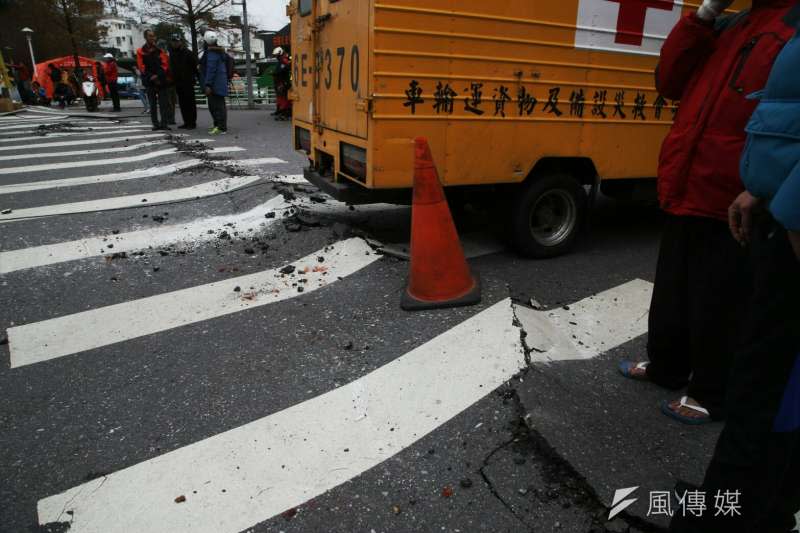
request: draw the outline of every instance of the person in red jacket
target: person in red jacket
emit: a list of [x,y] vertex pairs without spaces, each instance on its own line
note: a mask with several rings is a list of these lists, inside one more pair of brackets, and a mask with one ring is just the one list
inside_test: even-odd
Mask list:
[[150,106],[150,112],[154,130],[170,130],[168,123],[169,112],[168,108],[169,104],[167,88],[169,75],[169,58],[166,52],[157,46],[155,33],[151,30],[147,30],[143,33],[146,40],[145,45],[137,50],[137,66],[142,75],[142,79],[147,91],[147,96]]
[[727,226],[727,209],[743,190],[738,166],[746,137],[744,128],[757,103],[747,96],[764,88],[774,60],[796,30],[784,18],[797,0],[754,0],[750,9],[726,17],[723,12],[734,3],[730,0],[705,0],[699,9],[680,20],[663,45],[656,75],[657,90],[665,98],[680,102],[676,119],[663,144],[659,160],[658,187],[660,205],[666,214],[650,311],[647,353],[650,362],[621,362],[620,371],[628,378],[648,381],[675,390],[688,386],[687,395],[677,401],[662,403],[662,412],[687,424],[700,424],[724,418],[724,397],[733,354],[738,340],[739,322],[750,281],[744,249],[732,238]]
[[113,111],[117,112],[121,111],[119,94],[118,89],[118,69],[117,64],[113,55],[108,53],[103,56],[105,62],[103,71],[104,70],[107,87],[112,100],[113,107]]

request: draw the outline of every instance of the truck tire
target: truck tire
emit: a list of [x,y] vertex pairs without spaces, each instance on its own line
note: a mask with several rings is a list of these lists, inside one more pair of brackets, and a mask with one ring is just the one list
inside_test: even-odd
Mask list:
[[583,222],[588,197],[581,185],[572,176],[565,174],[552,174],[533,179],[524,185],[518,196],[514,201],[511,216],[513,243],[518,253],[526,257],[537,258],[549,258],[568,253],[574,245]]

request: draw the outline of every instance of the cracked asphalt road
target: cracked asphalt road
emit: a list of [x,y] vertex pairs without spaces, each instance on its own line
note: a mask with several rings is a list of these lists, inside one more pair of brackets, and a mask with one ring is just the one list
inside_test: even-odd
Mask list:
[[[84,483],[149,461],[312,400],[402,359],[405,355],[508,297],[523,305],[534,299],[546,308],[561,307],[635,279],[652,280],[661,217],[653,209],[602,202],[595,210],[590,229],[572,255],[545,261],[523,260],[505,248],[486,213],[468,211],[457,219],[462,235],[481,234],[481,244],[469,262],[484,282],[483,303],[477,307],[413,314],[398,311],[408,264],[387,255],[319,290],[299,293],[301,277],[293,276],[292,297],[276,304],[193,322],[120,342],[99,338],[90,350],[12,369],[11,345],[0,346],[0,456],[0,532],[66,531],[67,524],[38,525],[37,503]],[[408,242],[409,209],[395,206],[347,207],[331,201],[312,201],[313,188],[286,179],[302,172],[302,158],[291,151],[289,124],[272,122],[263,112],[231,112],[231,135],[216,139],[213,147],[238,146],[246,151],[213,157],[180,141],[171,141],[183,152],[151,164],[105,168],[89,173],[79,168],[1,177],[0,186],[21,182],[107,174],[201,157],[203,164],[174,175],[0,195],[0,206],[15,209],[175,189],[232,176],[261,175],[266,179],[252,187],[202,199],[187,199],[167,205],[72,214],[4,224],[0,233],[0,253],[95,236],[111,239],[136,230],[162,235],[166,226],[183,226],[213,216],[236,216],[272,200],[288,202],[286,209],[251,232],[222,224],[208,241],[177,241],[113,257],[113,252],[6,273],[1,276],[0,337],[12,328],[190,289],[284,267],[352,236],[403,246]],[[346,482],[246,529],[253,532],[330,532],[529,531],[560,532],[647,531],[655,529],[628,516],[607,524],[605,498],[545,434],[524,423],[528,410],[521,394],[552,386],[552,379],[534,368],[518,373],[497,389],[476,394],[472,405],[375,467],[355,474]],[[285,163],[240,167],[225,162],[270,157]],[[570,407],[580,403],[574,390],[567,389],[554,400]],[[131,321],[147,321],[131,306]],[[587,461],[604,461],[587,449]]]

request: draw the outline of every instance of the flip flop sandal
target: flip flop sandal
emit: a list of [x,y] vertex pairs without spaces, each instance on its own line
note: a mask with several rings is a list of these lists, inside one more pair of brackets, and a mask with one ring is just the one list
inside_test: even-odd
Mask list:
[[650,381],[646,373],[639,375],[633,375],[633,369],[645,370],[649,364],[649,362],[641,362],[637,363],[630,361],[621,361],[618,368],[620,373],[626,378],[641,381]]
[[663,414],[687,425],[703,425],[713,422],[711,417],[709,411],[704,408],[699,406],[689,405],[687,402],[689,396],[685,396],[680,399],[680,408],[687,408],[702,414],[706,416],[700,418],[696,418],[685,416],[674,410],[670,407],[670,402],[664,400],[661,405],[661,410]]

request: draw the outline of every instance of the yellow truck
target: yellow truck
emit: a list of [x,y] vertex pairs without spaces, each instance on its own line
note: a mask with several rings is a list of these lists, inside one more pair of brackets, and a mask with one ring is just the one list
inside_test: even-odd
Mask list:
[[547,257],[567,252],[574,242],[597,188],[609,193],[627,191],[632,184],[655,177],[659,148],[677,110],[677,103],[663,99],[654,88],[654,72],[662,43],[685,10],[694,8],[676,0],[330,0],[292,0],[287,9],[292,23],[293,86],[290,96],[294,106],[293,131],[295,148],[308,156],[307,179],[335,197],[352,203],[403,202],[413,184],[413,138],[427,136],[442,181],[449,192],[498,192],[505,197],[511,235],[518,251],[526,256]]

